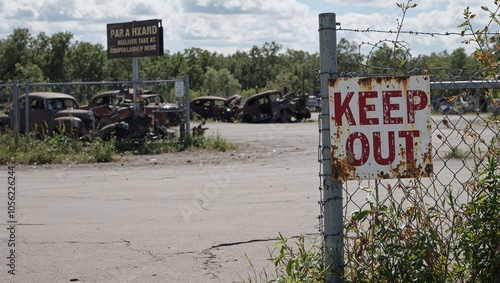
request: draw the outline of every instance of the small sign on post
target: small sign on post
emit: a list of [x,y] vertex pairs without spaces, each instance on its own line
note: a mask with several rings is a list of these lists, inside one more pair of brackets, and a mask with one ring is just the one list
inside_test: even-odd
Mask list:
[[163,36],[163,30],[160,19],[153,19],[151,20],[107,24],[107,41],[108,45],[107,54],[109,59],[116,58],[132,58],[133,72],[133,103],[134,115],[137,115],[139,108],[137,102],[139,83],[138,64],[138,57],[164,55]]
[[329,98],[330,118],[332,179],[336,181],[374,179],[409,178],[429,177],[433,174],[432,159],[430,97],[430,85],[428,76],[412,76],[408,77],[339,78],[329,80]]
[[175,97],[183,97],[184,95],[184,82],[182,81],[176,81],[175,84]]

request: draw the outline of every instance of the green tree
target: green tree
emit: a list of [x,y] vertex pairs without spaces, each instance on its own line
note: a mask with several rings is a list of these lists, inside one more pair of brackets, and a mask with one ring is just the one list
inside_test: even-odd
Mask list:
[[279,53],[282,49],[282,45],[275,42],[270,43],[266,42],[261,49],[261,53],[263,57],[263,64],[262,69],[264,72],[264,78],[266,82],[275,78],[280,72],[280,67],[281,65]]
[[393,69],[393,49],[385,43],[383,43],[382,46],[375,48],[371,54],[369,54],[367,64],[369,67],[369,72],[375,74],[382,74],[386,75],[391,73]]
[[42,82],[45,80],[43,72],[38,65],[34,64],[30,62],[31,63],[23,64],[25,65],[20,64],[16,64],[16,71],[18,78],[23,78],[24,80],[28,80],[31,82]]
[[443,51],[438,53],[434,52],[433,52],[429,55],[423,55],[418,62],[418,67],[421,68],[428,69],[430,73],[434,70],[439,69],[446,69],[450,67],[449,56],[450,56],[446,50]]
[[449,61],[451,70],[450,71],[453,75],[458,76],[460,75],[468,78],[472,76],[478,69],[479,71],[479,66],[477,62],[473,56],[467,55],[464,48],[461,47],[456,49],[450,54]]
[[395,49],[396,55],[394,55],[394,49],[390,47],[385,43],[383,43],[382,46],[376,46],[371,54],[369,54],[367,63],[369,67],[368,72],[372,74],[385,75],[394,75],[394,64],[396,64],[396,69],[398,70],[395,75],[401,75],[403,70],[407,69],[410,62],[410,50],[402,48]]
[[286,86],[290,91],[301,94],[314,92],[319,89],[320,82],[319,81],[319,77],[316,72],[319,67],[319,57],[317,53],[311,55],[308,52],[292,50],[288,49],[282,56],[281,63],[281,73],[286,72],[291,73],[289,85]]
[[47,34],[43,33],[39,33],[37,37],[31,40],[31,54],[32,52],[31,62],[39,68],[43,73],[44,79],[48,81],[48,75],[50,68],[49,64],[50,60],[50,47],[51,49],[50,41],[50,37],[46,35]]
[[241,84],[233,76],[228,70],[224,68],[218,71],[208,66],[203,83],[203,90],[209,95],[214,95],[218,96],[227,97],[239,92],[241,89]]
[[281,57],[279,53],[282,47],[281,45],[274,42],[270,43],[266,42],[261,49],[254,45],[249,52],[250,64],[247,72],[250,79],[248,83],[249,87],[254,87],[258,89],[265,86],[268,82],[274,80],[277,75],[281,72],[282,63],[280,59]]
[[128,58],[114,58],[112,59],[107,59],[105,67],[105,80],[110,81],[132,81],[132,61]]
[[285,71],[283,71],[277,75],[275,79],[267,82],[266,89],[274,89],[281,90],[286,88],[289,92],[294,92],[297,90],[301,90],[300,85],[297,85],[297,83],[300,83],[300,78],[296,77],[292,72],[284,70]]
[[104,76],[106,60],[106,53],[103,46],[100,44],[93,44],[86,42],[77,42],[71,46],[68,52],[68,61],[71,68],[68,70],[71,80],[82,81],[100,81],[104,80]]
[[250,89],[255,87],[255,82],[253,81],[251,69],[252,67],[250,58],[247,52],[240,51],[236,51],[235,53],[227,57],[226,67],[241,84],[243,89]]
[[202,86],[205,73],[208,67],[215,66],[216,53],[211,53],[205,50],[198,48],[192,48],[184,50],[185,69],[185,73],[190,75],[190,86],[195,90],[200,90]]
[[[182,76],[186,75],[176,71],[173,60],[173,57],[167,50],[164,55],[158,56],[153,56],[140,58],[140,70],[142,70],[141,76],[146,80],[171,79],[184,77]],[[182,55],[178,57],[182,59]]]
[[3,81],[21,80],[26,79],[21,76],[19,69],[22,69],[30,60],[31,55],[29,47],[31,40],[31,36],[28,29],[15,29],[12,35],[11,35],[6,39],[0,41],[0,79]]
[[358,47],[354,42],[350,42],[346,39],[342,38],[337,45],[337,51],[338,69],[341,76],[347,76],[350,74],[355,74],[361,72],[361,64],[364,60],[364,56],[360,53]]
[[264,65],[263,61],[263,57],[260,50],[257,46],[253,46],[249,52],[250,63],[248,69],[249,83],[252,88],[259,89],[265,86],[266,82],[263,65]]
[[68,56],[71,43],[71,40],[73,36],[70,32],[61,32],[55,34],[51,36],[49,40],[50,44],[50,49],[49,53],[47,57],[48,61],[48,69],[46,75],[50,81],[67,81],[71,80],[68,70]]

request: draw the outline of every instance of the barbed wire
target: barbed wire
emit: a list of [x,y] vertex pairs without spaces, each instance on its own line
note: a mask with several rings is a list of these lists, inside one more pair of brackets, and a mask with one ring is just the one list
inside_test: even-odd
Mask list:
[[[437,78],[437,80],[445,78],[448,80],[465,79],[468,77],[480,78],[484,78],[483,69],[479,66],[470,66],[454,67],[450,66],[442,67],[437,67],[427,62],[433,59],[428,56],[420,54],[414,55],[411,49],[411,45],[408,41],[388,39],[381,39],[376,42],[363,41],[359,42],[351,42],[357,46],[357,53],[354,57],[346,52],[347,58],[340,57],[338,62],[339,66],[339,74],[343,76],[376,75],[384,75],[393,74],[395,67],[399,74],[405,75],[420,74],[425,73]],[[456,36],[465,37],[474,35],[469,31],[463,34],[456,32],[432,32],[410,31],[406,30],[399,33],[412,34],[416,36],[422,35],[433,36]],[[365,29],[354,29],[338,27],[337,31],[355,32],[364,33],[379,33],[394,34],[398,31],[390,30],[378,30],[369,28]],[[390,58],[390,62],[388,61],[380,65],[373,65],[381,61],[371,62],[372,56],[380,56]],[[499,35],[500,31],[494,32],[487,32],[488,35]],[[441,54],[446,57],[447,53]],[[397,66],[393,64],[397,63]]]
[[[371,33],[369,32],[378,33],[395,34],[399,32],[401,34],[408,34],[417,36],[420,35],[428,35],[432,37],[437,36],[461,36],[459,37],[468,36],[472,36],[474,33],[468,32],[463,34],[460,32],[429,32],[419,31],[403,30],[399,31],[395,30],[384,30],[372,29],[369,27],[365,29],[353,28],[346,28],[338,27],[336,31],[342,31],[362,33]],[[500,31],[495,31],[497,32],[493,32],[481,33],[487,35],[496,36],[500,35]]]

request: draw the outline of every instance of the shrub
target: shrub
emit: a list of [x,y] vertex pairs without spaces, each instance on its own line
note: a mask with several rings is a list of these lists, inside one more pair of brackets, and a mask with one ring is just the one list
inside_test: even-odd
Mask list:
[[455,244],[455,258],[458,259],[452,268],[456,274],[467,282],[500,282],[500,185],[499,162],[497,157],[490,156],[487,168],[481,175],[482,179],[478,183],[477,190],[473,194],[471,201],[461,207],[461,213],[457,214],[455,225],[456,225],[457,240]]
[[326,270],[323,263],[323,255],[321,247],[317,244],[317,240],[306,243],[304,236],[300,236],[296,243],[297,249],[294,248],[282,234],[279,234],[278,241],[275,243],[274,248],[270,253],[270,261],[275,265],[274,275],[269,279],[266,271],[264,269],[258,276],[254,269],[253,278],[249,275],[246,281],[250,283],[255,282],[282,283],[287,283],[298,282],[309,283],[324,282],[325,278]]
[[0,164],[12,163],[25,164],[51,164],[69,162],[85,163],[100,162],[110,162],[114,160],[116,153],[152,154],[156,154],[198,149],[215,150],[224,152],[230,149],[235,149],[236,147],[228,142],[218,134],[214,137],[190,137],[181,142],[171,139],[160,139],[126,140],[116,141],[113,139],[107,141],[97,138],[90,143],[76,140],[64,132],[49,135],[45,134],[38,137],[30,134],[27,144],[25,137],[21,136],[16,140],[8,129],[6,132],[0,135]]
[[348,264],[346,270],[346,281],[353,282],[444,282],[447,276],[446,272],[449,261],[449,242],[444,235],[444,231],[434,221],[442,216],[445,210],[442,205],[428,205],[417,197],[419,187],[394,187],[408,192],[412,192],[398,202],[392,197],[388,197],[387,204],[371,203],[371,209],[361,211],[354,213],[345,228],[346,254]]

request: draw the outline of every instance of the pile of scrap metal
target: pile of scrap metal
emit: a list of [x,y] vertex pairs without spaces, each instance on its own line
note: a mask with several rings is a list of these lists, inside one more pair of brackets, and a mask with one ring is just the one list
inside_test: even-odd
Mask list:
[[206,121],[205,120],[197,126],[193,127],[191,131],[192,131],[192,135],[195,137],[199,136],[203,136],[206,130],[210,128],[206,127],[202,127],[205,125]]
[[179,105],[171,103],[165,103],[160,95],[142,89],[138,89],[136,99],[137,111],[134,110],[133,95],[133,89],[129,88],[124,90],[105,91],[96,95],[90,100],[88,105],[83,106],[80,108],[92,110],[95,114],[97,122],[97,130],[98,136],[105,140],[110,139],[113,134],[118,140],[126,138],[143,138],[148,136],[152,136],[160,138],[171,138],[175,136],[175,132],[171,128],[179,125],[182,121],[182,111]]

